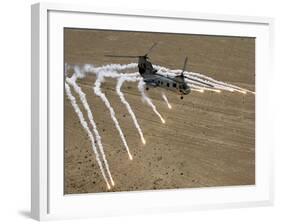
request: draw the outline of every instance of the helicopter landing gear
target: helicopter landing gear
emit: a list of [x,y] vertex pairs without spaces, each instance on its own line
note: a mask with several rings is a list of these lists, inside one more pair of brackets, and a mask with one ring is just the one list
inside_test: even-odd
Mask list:
[[183,99],[183,96],[181,96],[180,99]]
[[149,89],[147,86],[146,88],[147,92]]

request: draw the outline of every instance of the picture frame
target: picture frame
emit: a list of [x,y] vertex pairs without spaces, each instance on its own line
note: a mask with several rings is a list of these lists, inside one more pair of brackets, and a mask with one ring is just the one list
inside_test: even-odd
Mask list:
[[[41,220],[93,217],[162,212],[167,212],[208,209],[259,206],[272,205],[274,196],[273,191],[273,160],[272,143],[270,133],[270,125],[271,121],[270,110],[267,105],[270,90],[268,77],[272,74],[272,66],[273,32],[274,20],[271,18],[240,16],[221,15],[185,12],[178,12],[117,9],[102,9],[91,6],[70,5],[47,3],[38,3],[31,6],[31,20],[32,33],[31,37],[32,49],[32,104],[31,115],[32,119],[31,178],[31,214],[34,219]],[[256,154],[256,185],[250,186],[218,187],[187,189],[130,192],[69,195],[63,195],[63,109],[62,105],[64,88],[63,45],[63,27],[138,31],[186,33],[208,35],[254,36],[256,40]]]

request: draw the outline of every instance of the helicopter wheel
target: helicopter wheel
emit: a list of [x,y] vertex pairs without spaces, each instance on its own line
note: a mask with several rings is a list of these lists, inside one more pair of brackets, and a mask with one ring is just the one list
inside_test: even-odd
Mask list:
[[146,88],[147,92],[149,89],[147,86]]
[[180,99],[183,99],[183,96],[181,96]]

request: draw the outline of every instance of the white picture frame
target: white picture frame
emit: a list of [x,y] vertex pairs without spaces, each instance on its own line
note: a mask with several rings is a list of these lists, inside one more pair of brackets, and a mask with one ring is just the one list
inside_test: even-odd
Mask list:
[[[154,11],[115,9],[98,9],[92,6],[85,6],[42,3],[32,5],[32,129],[32,164],[31,175],[32,179],[31,188],[31,214],[34,219],[41,220],[121,215],[145,213],[183,211],[197,209],[206,209],[271,205],[273,201],[273,156],[270,132],[270,110],[267,106],[269,94],[269,79],[265,78],[272,74],[273,25],[274,21],[270,18],[208,14],[184,12]],[[256,37],[256,186],[226,187],[214,187],[208,188],[135,192],[107,193],[64,196],[63,191],[63,130],[61,125],[63,121],[62,105],[63,95],[63,27],[93,28],[123,30],[128,30],[190,33],[195,34],[226,35],[237,36],[242,35]],[[147,26],[147,22],[153,25]]]

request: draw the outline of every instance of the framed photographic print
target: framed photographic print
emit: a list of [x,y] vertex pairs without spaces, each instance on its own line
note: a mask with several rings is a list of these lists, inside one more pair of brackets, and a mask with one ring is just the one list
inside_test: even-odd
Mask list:
[[93,7],[40,3],[32,6],[32,201],[32,217],[39,220],[69,218],[106,216],[199,209],[269,205],[273,200],[272,182],[273,178],[270,127],[270,110],[267,106],[271,65],[273,19],[267,18],[203,14],[197,13],[112,9],[97,9]]

